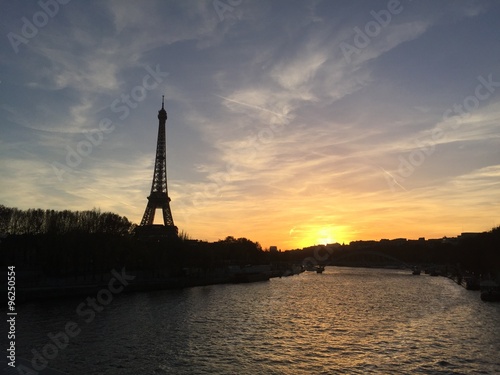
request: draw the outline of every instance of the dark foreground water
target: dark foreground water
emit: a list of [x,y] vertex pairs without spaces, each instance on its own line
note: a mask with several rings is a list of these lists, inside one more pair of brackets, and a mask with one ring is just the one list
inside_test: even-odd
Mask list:
[[[42,366],[45,359],[49,368],[70,374],[346,374],[500,374],[500,304],[483,303],[476,292],[469,292],[444,277],[413,276],[407,271],[327,267],[323,274],[306,272],[301,275],[252,284],[218,285],[181,290],[118,295],[91,319],[88,307],[76,311],[85,298],[24,305],[18,308],[17,335],[17,356],[28,367],[34,356],[32,349],[45,358],[37,357],[35,364]],[[68,322],[74,322],[69,332],[81,330],[56,352],[48,335],[64,331]]]

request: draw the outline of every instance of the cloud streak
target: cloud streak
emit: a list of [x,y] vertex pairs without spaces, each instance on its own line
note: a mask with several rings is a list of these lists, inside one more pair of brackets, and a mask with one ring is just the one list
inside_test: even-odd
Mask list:
[[[70,2],[16,55],[8,44],[1,45],[0,110],[0,204],[24,208],[87,209],[94,207],[114,211],[139,223],[150,191],[161,94],[166,96],[168,185],[175,224],[197,239],[216,240],[231,235],[261,242],[266,247],[295,248],[331,240],[343,242],[358,239],[453,236],[462,231],[481,231],[499,223],[499,97],[496,88],[464,116],[442,116],[456,104],[472,103],[479,76],[500,80],[495,34],[500,9],[496,3],[401,2],[403,9],[347,61],[341,47],[343,42],[353,44],[357,28],[363,30],[374,18],[373,13],[387,9],[387,2],[360,1],[351,3],[295,1],[245,2],[221,20],[210,1],[150,1],[138,3],[130,1]],[[87,132],[98,129],[101,120],[110,118],[114,129],[60,182],[50,166],[55,162],[64,163],[69,148],[76,150]],[[141,100],[128,105],[128,116],[111,105],[142,85],[147,66],[165,71],[162,81]],[[4,35],[18,28],[21,18],[36,11],[29,3],[9,6],[2,15]],[[417,160],[418,152],[424,155],[410,173],[401,173],[411,160]],[[442,129],[443,137],[434,137]]]

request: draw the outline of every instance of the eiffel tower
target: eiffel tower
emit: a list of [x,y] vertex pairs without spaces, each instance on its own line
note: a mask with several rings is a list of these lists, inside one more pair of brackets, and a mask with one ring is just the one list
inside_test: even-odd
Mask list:
[[[158,114],[159,124],[155,163],[151,191],[148,197],[148,201],[141,223],[136,232],[140,237],[159,238],[177,238],[178,234],[178,229],[174,224],[169,202],[172,200],[168,197],[167,185],[166,162],[166,127],[167,113],[164,107],[164,96],[162,96],[162,107]],[[164,224],[163,225],[153,224],[156,211],[160,207],[162,211]]]

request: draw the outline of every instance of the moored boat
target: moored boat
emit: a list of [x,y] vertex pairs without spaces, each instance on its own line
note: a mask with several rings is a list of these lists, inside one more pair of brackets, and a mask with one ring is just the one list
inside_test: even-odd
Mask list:
[[488,302],[500,302],[500,286],[496,281],[492,280],[486,280],[481,282],[480,287],[481,285],[481,300]]
[[232,283],[249,283],[263,281],[267,281],[270,279],[270,275],[266,273],[262,273],[256,272],[257,273],[240,272],[242,273],[237,273],[233,275],[231,279]]
[[303,266],[303,269],[306,271],[310,271],[318,273],[322,273],[324,271],[325,267],[326,266],[320,265],[311,265],[313,264],[309,265]]
[[480,290],[480,281],[477,277],[473,276],[468,276],[464,277],[465,288],[468,290]]

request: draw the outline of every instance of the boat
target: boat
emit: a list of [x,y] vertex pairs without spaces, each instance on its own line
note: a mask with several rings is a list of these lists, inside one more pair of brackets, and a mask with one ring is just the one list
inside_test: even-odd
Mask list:
[[230,266],[231,282],[234,283],[249,283],[261,281],[268,281],[273,275],[270,265],[247,265],[243,267],[235,266]]
[[500,302],[500,285],[496,282],[493,280],[486,280],[481,282],[480,287],[481,285],[481,300],[485,301],[486,302]]
[[482,291],[481,294],[481,300],[487,302],[500,302],[500,291],[498,290],[491,290],[487,291]]
[[480,281],[477,277],[473,276],[468,276],[464,277],[465,288],[468,290],[480,290]]
[[263,281],[267,281],[270,279],[270,275],[266,273],[260,272],[251,273],[247,272],[240,272],[242,273],[237,273],[232,275],[231,282],[234,283],[249,283]]
[[415,266],[416,267],[413,267],[412,275],[420,275],[421,273],[421,272],[420,268],[419,268]]
[[320,265],[306,265],[308,266],[303,266],[303,269],[306,271],[310,271],[318,273],[322,273],[324,271],[325,267],[326,266]]
[[430,276],[440,276],[440,273],[438,269],[432,269],[430,272]]

